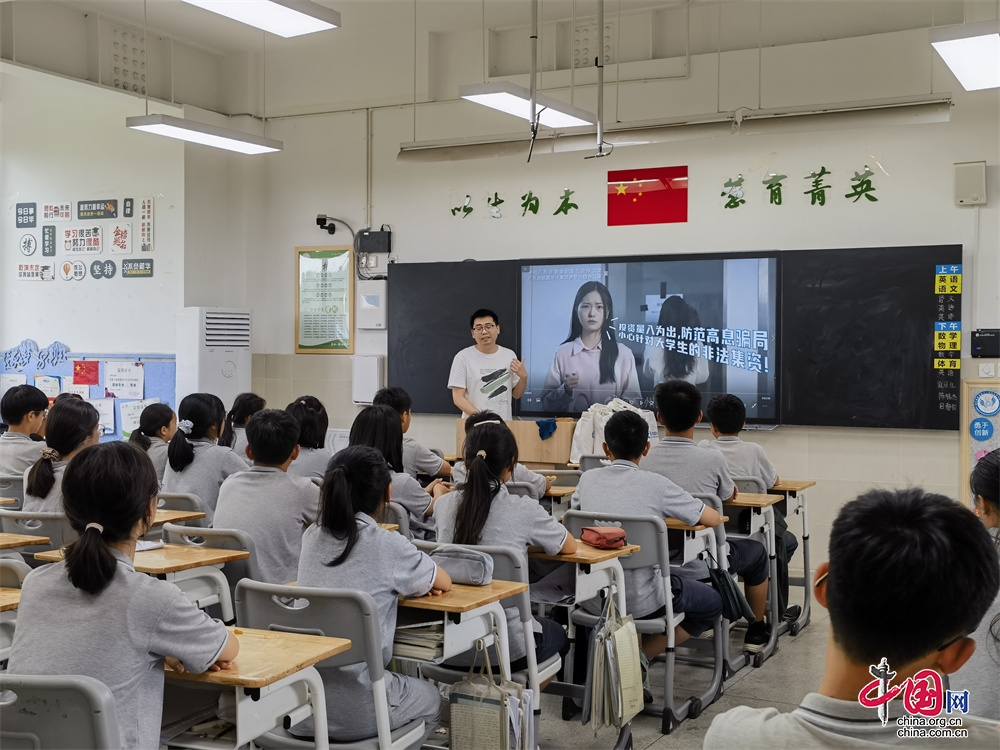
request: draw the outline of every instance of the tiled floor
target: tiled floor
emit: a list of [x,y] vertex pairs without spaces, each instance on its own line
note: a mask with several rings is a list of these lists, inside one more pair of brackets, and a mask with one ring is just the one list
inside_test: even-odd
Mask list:
[[[779,639],[779,650],[760,668],[747,667],[725,683],[723,696],[714,704],[706,708],[698,719],[683,722],[670,736],[660,735],[660,717],[640,715],[632,723],[634,749],[701,748],[706,730],[715,716],[735,706],[746,705],[757,707],[774,706],[780,711],[789,711],[799,703],[804,695],[817,689],[823,673],[828,632],[827,611],[813,604],[811,623],[794,638],[786,635]],[[617,735],[610,729],[605,729],[595,737],[591,728],[581,725],[578,719],[568,722],[560,720],[561,698],[544,695],[539,745],[544,750],[606,750],[613,746]],[[709,678],[707,670],[680,664],[675,681],[676,694],[679,699],[698,692],[706,686]],[[650,675],[654,697],[662,696],[663,666],[654,664]],[[742,633],[736,630],[731,637],[734,647],[742,642]]]

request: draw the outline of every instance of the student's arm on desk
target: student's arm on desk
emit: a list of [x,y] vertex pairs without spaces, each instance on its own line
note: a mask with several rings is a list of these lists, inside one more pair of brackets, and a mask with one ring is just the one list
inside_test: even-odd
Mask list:
[[449,574],[442,568],[438,566],[434,581],[429,595],[439,595],[452,589],[452,581]]
[[424,488],[431,496],[431,501],[424,512],[425,516],[432,516],[436,500],[440,497],[450,492],[454,489],[453,485],[443,482],[445,481],[437,477]]
[[[222,669],[230,669],[239,651],[239,642],[235,635],[231,632],[227,632],[227,640],[217,660],[210,666],[208,671],[218,671]],[[174,657],[165,657],[165,662],[173,670],[178,673],[183,674],[186,670],[182,662]]]
[[564,555],[568,554],[572,554],[576,552],[578,547],[577,541],[567,530],[566,539],[558,554]]
[[706,505],[697,523],[709,527],[715,527],[721,524],[724,519],[714,508],[709,507]]
[[467,399],[467,388],[451,387],[453,402],[462,412],[468,416],[475,414],[479,410]]

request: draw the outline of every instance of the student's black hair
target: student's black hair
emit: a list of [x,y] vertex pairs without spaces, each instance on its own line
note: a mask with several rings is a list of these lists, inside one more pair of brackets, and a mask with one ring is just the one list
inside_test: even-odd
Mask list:
[[482,308],[475,311],[470,317],[470,330],[474,325],[476,319],[480,318],[489,317],[493,319],[495,325],[499,325],[499,319],[497,313],[489,309]]
[[613,303],[610,292],[604,284],[596,281],[591,281],[585,283],[579,288],[574,301],[571,313],[571,322],[569,335],[563,343],[568,343],[573,341],[582,334],[582,325],[580,321],[578,309],[584,297],[588,294],[595,291],[599,293],[604,306],[604,315],[601,336],[602,345],[599,363],[600,375],[600,384],[613,383],[615,379],[615,368],[619,354],[617,337],[612,320],[614,318]]
[[[150,502],[159,492],[159,483],[153,464],[145,452],[126,442],[117,441],[87,447],[67,466],[62,483],[63,503],[68,522],[80,537],[67,548],[65,562],[68,576],[74,587],[95,595],[105,588],[115,575],[118,562],[107,544],[128,541],[137,522],[142,522],[141,533],[146,531]],[[88,524],[99,524],[103,530],[92,526],[88,529]]]
[[1000,587],[1000,562],[987,530],[969,510],[949,498],[914,488],[903,490],[871,490],[843,507],[831,527],[826,595],[834,639],[851,662],[862,665],[876,664],[884,657],[897,670],[976,629]]
[[614,413],[605,425],[604,440],[615,459],[635,460],[641,456],[649,440],[649,426],[643,417],[637,413],[627,410]]
[[167,404],[157,403],[145,407],[140,416],[139,427],[130,434],[129,441],[147,452],[151,444],[150,438],[159,435],[160,430],[169,426],[174,417],[174,411]]
[[40,498],[47,497],[55,483],[54,461],[59,460],[76,450],[93,432],[99,423],[100,415],[94,406],[82,400],[66,399],[58,404],[54,404],[50,410],[46,423],[46,447],[59,454],[59,459],[46,456],[47,450],[43,454],[30,469],[25,486],[25,493]]
[[658,412],[662,422],[669,432],[676,433],[684,432],[697,424],[701,409],[701,392],[697,387],[686,381],[678,379],[672,379],[657,385],[654,391],[654,398]]
[[177,410],[178,422],[191,421],[190,434],[186,434],[179,426],[168,447],[168,461],[171,468],[178,473],[182,471],[194,460],[194,449],[189,439],[204,438],[211,429],[222,424],[226,416],[224,405],[218,397],[208,393],[192,393],[182,399]]
[[218,440],[217,444],[232,448],[235,442],[235,427],[244,427],[248,421],[253,415],[266,407],[266,400],[254,393],[241,393],[234,399],[233,406],[226,416],[224,429]]
[[349,433],[349,445],[362,445],[375,448],[382,454],[392,470],[397,473],[403,473],[402,456],[402,443],[403,437],[401,421],[397,412],[388,406],[365,406],[356,416]]
[[272,409],[264,409],[254,414],[246,424],[246,436],[255,463],[264,465],[279,466],[287,461],[298,444],[300,433],[299,422],[290,414],[282,410]]
[[324,406],[316,397],[305,395],[297,398],[286,407],[286,411],[298,420],[300,427],[299,444],[302,448],[319,449],[323,448],[326,442],[329,419]]
[[373,405],[378,405],[387,406],[393,409],[401,416],[412,409],[412,399],[406,390],[400,387],[387,387],[379,390],[375,395],[372,401]]
[[463,457],[467,472],[465,483],[459,490],[461,495],[455,520],[454,544],[479,544],[494,498],[502,485],[501,476],[507,469],[512,469],[519,459],[516,438],[498,414],[483,410],[466,419],[466,436]]
[[0,400],[0,416],[5,424],[12,426],[20,425],[26,416],[32,412],[44,412],[49,406],[49,401],[44,392],[34,386],[28,385],[18,385],[8,390]]
[[[676,332],[675,337],[680,339],[680,328],[685,327],[701,327],[701,321],[698,312],[681,297],[674,295],[664,300],[659,314],[658,325],[664,328],[673,327]],[[696,357],[673,350],[664,349],[664,378],[683,378],[694,370],[696,363]]]
[[[979,497],[989,506],[994,514],[1000,514],[1000,447],[983,456],[975,465],[970,475],[970,487],[974,498]],[[997,534],[997,544],[1000,545],[1000,534]]]
[[744,402],[733,394],[719,394],[710,399],[706,407],[706,415],[709,421],[721,435],[738,435],[745,425],[746,417],[746,410]]
[[53,403],[54,404],[70,399],[77,400],[83,400],[82,396],[76,393],[63,392],[59,394],[54,398]]
[[371,447],[359,445],[352,445],[336,453],[330,461],[320,490],[321,502],[319,524],[338,539],[346,539],[346,546],[338,557],[326,564],[331,568],[346,561],[357,541],[358,533],[356,513],[362,512],[375,517],[385,502],[391,481],[391,475],[385,459],[379,451]]

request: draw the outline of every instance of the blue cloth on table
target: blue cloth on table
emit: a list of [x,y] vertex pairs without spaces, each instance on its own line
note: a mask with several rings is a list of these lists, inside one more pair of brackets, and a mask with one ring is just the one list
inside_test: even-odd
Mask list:
[[556,421],[553,417],[549,419],[536,420],[536,424],[538,427],[540,439],[544,440],[552,436],[556,430]]

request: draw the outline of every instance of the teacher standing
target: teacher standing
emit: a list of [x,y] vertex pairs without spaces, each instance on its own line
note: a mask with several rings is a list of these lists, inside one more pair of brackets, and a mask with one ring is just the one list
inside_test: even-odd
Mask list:
[[451,389],[454,403],[466,417],[483,410],[491,410],[506,420],[512,419],[511,398],[520,398],[526,388],[527,376],[524,362],[517,359],[516,352],[496,344],[501,330],[497,313],[487,309],[479,309],[473,313],[470,319],[471,333],[475,344],[460,351],[454,357],[447,386]]

